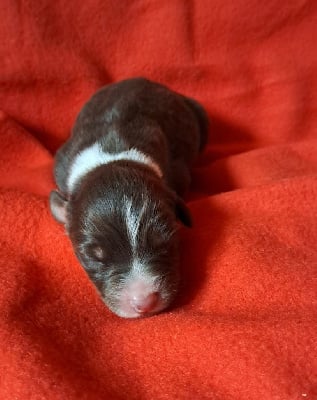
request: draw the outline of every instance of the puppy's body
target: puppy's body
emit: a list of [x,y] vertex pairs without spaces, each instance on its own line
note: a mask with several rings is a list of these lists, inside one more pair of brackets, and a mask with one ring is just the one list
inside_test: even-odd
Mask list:
[[65,224],[76,254],[111,310],[122,317],[136,317],[156,313],[167,307],[176,293],[178,281],[178,261],[176,216],[186,224],[190,223],[189,215],[180,197],[187,189],[190,181],[189,168],[207,139],[207,119],[203,109],[194,101],[169,90],[165,87],[138,77],[107,86],[96,93],[83,108],[75,123],[71,137],[56,154],[55,177],[59,192],[54,191],[51,195],[51,210],[56,219]]

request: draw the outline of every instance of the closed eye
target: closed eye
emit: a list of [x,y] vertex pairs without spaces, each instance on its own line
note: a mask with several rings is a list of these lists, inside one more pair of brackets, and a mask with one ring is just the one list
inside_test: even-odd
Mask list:
[[101,261],[104,262],[106,258],[106,253],[105,249],[100,246],[97,245],[97,246],[92,247],[91,251],[93,255],[93,256],[97,261]]

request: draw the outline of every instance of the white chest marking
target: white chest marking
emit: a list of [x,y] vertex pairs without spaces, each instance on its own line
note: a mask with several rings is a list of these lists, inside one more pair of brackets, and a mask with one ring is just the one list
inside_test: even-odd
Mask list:
[[100,166],[114,161],[123,160],[130,160],[145,164],[148,166],[161,178],[163,174],[159,166],[151,158],[140,151],[134,148],[118,153],[108,153],[103,151],[99,143],[97,142],[92,145],[81,152],[76,156],[71,167],[67,181],[67,185],[69,192],[72,192],[77,182],[88,173]]

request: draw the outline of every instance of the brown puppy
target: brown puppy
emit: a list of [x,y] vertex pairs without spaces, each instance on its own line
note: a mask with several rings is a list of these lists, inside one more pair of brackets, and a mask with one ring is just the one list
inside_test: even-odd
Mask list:
[[64,224],[78,258],[109,308],[119,316],[129,318],[152,315],[168,307],[176,294],[179,280],[177,218],[190,227],[191,222],[188,210],[180,197],[188,187],[190,180],[189,167],[206,142],[208,125],[206,115],[202,107],[195,101],[176,93],[161,85],[142,78],[134,78],[104,87],[93,96],[82,109],[76,121],[70,138],[56,154],[55,175],[58,191],[51,192],[50,205],[53,216]]

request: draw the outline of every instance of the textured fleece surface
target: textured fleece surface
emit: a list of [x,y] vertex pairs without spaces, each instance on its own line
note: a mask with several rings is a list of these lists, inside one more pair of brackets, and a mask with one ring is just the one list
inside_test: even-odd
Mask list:
[[[157,1],[103,0],[2,0],[0,4],[0,110],[0,265],[0,400],[119,400],[186,399],[241,400],[286,400],[317,399],[317,44],[317,3],[313,0],[211,0],[161,0]],[[106,83],[140,75],[156,80],[197,99],[206,107],[211,120],[209,144],[194,169],[192,186],[187,199],[195,224],[193,229],[181,229],[183,282],[177,302],[168,312],[143,320],[125,320],[112,315],[103,304],[73,254],[68,238],[49,213],[47,196],[53,187],[52,162],[55,151],[68,137],[76,114],[92,93]]]

